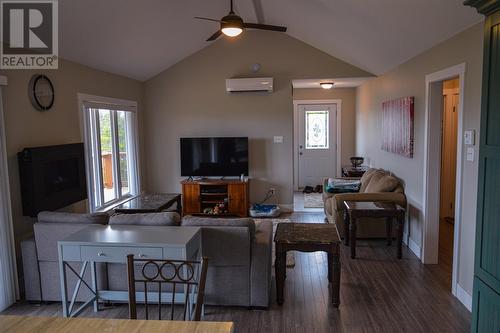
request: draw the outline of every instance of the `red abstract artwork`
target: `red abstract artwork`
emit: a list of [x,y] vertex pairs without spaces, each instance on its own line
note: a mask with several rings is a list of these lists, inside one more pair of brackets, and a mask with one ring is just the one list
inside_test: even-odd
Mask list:
[[414,142],[414,97],[406,97],[399,99],[388,101],[382,103],[382,150],[401,155],[409,158],[413,158]]

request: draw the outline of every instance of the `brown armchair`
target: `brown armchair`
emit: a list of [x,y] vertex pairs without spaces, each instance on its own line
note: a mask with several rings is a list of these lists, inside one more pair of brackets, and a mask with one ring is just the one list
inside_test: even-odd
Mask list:
[[[324,210],[329,223],[335,223],[341,236],[344,237],[344,225],[343,221],[344,209],[343,201],[367,201],[392,202],[406,208],[407,203],[402,182],[387,171],[380,169],[369,169],[360,180],[361,184],[360,191],[356,193],[339,193],[335,194],[326,192],[326,186],[329,179],[325,179],[323,196],[324,204]],[[381,238],[386,237],[385,223],[369,222],[364,222],[362,218],[357,231],[358,238]]]

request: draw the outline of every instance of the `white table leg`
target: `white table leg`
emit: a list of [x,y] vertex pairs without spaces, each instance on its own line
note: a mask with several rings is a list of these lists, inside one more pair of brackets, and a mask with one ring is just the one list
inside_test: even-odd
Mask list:
[[96,262],[94,261],[92,262],[91,263],[91,273],[92,285],[93,291],[95,295],[95,299],[93,303],[94,312],[98,312],[99,311],[98,304],[98,296],[97,283],[96,266]]
[[66,272],[65,265],[62,254],[62,248],[60,245],[58,248],[58,257],[60,274],[61,294],[61,298],[63,314],[63,317],[68,317],[67,291],[66,276]]

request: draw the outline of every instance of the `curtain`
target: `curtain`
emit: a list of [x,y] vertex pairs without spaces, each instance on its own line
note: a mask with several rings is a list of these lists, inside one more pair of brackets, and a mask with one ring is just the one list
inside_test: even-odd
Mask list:
[[2,87],[0,84],[0,311],[4,310],[16,301],[17,292],[16,265],[13,236],[12,223],[10,192],[7,164],[7,158],[5,140],[5,130],[3,112]]

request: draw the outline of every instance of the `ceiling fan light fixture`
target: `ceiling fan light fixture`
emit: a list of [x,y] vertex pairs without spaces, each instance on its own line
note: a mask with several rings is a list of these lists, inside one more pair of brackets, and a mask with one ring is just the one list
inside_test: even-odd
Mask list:
[[321,82],[320,84],[321,88],[326,89],[332,89],[334,85],[334,83],[332,82]]
[[221,30],[223,34],[229,37],[235,37],[241,34],[243,30],[242,28],[238,27],[225,27],[221,29]]

